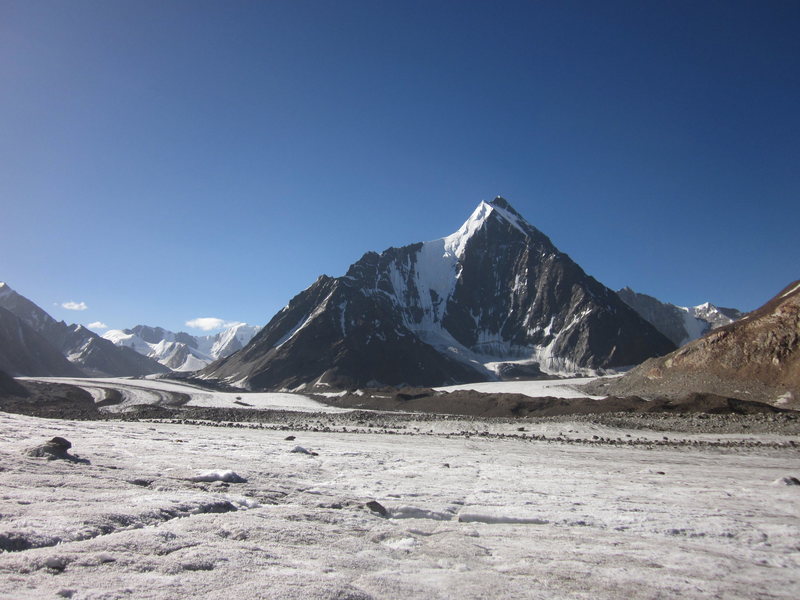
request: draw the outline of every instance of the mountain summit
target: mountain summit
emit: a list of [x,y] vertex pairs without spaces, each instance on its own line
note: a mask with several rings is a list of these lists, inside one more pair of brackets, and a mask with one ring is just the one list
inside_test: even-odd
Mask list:
[[226,380],[255,389],[318,386],[345,387],[386,384],[437,385],[458,382],[590,372],[632,365],[674,349],[674,345],[603,285],[593,279],[502,198],[480,203],[461,228],[445,238],[366,254],[340,278],[322,277],[290,301],[244,349],[207,367],[201,376]]

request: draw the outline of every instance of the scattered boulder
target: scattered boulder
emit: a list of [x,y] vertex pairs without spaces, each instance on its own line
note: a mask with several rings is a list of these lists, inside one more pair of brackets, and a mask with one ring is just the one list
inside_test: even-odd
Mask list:
[[377,501],[368,501],[365,505],[369,510],[380,515],[380,516],[387,517],[388,513],[387,509]]
[[286,441],[293,441],[297,438],[293,435],[290,435],[283,439]]
[[155,480],[148,478],[135,478],[127,480],[128,483],[142,487],[146,487],[150,485]]
[[85,459],[81,459],[67,452],[72,446],[71,442],[62,437],[57,436],[46,442],[28,449],[23,452],[28,456],[45,458],[48,460],[67,460],[73,462],[88,463],[89,461]]
[[782,477],[774,481],[773,484],[774,485],[800,486],[800,479],[792,476],[785,476],[787,477]]

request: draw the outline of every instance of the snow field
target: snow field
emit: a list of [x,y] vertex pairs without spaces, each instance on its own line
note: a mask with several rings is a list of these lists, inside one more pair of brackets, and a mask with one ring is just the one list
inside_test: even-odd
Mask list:
[[558,398],[583,398],[602,399],[604,396],[592,396],[575,387],[596,380],[595,376],[586,378],[574,378],[550,380],[514,381],[484,382],[454,385],[436,388],[438,390],[449,392],[459,390],[472,390],[485,393],[507,393],[522,394],[533,398],[537,398],[550,396]]
[[[775,479],[800,472],[800,455],[793,449],[644,449],[429,435],[410,436],[296,432],[296,441],[285,440],[287,432],[149,423],[81,422],[46,420],[0,413],[0,493],[3,498],[0,543],[43,546],[0,554],[0,597],[17,599],[55,597],[90,598],[376,598],[795,598],[800,580],[800,486],[775,486]],[[21,450],[57,435],[66,437],[88,465],[24,457]],[[388,512],[387,519],[363,507],[368,500],[377,500]],[[230,469],[246,480],[242,483],[226,483]],[[318,456],[290,452],[299,443]]]

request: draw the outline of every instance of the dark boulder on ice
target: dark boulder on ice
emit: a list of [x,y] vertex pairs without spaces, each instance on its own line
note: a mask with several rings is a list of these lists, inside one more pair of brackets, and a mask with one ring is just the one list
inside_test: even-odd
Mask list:
[[88,463],[89,460],[81,459],[68,453],[68,451],[72,446],[71,442],[62,437],[55,437],[50,440],[42,444],[30,448],[25,451],[26,455],[32,457],[41,457],[50,460],[68,460],[74,462]]
[[365,505],[369,510],[380,515],[384,517],[388,516],[388,512],[386,508],[377,501],[368,501]]
[[775,485],[800,486],[800,479],[792,476],[785,476],[787,477],[782,477],[773,482],[774,486]]

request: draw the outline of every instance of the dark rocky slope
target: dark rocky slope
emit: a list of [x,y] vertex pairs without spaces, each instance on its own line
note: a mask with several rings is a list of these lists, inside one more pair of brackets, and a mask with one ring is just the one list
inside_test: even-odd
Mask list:
[[40,335],[24,322],[0,306],[0,369],[13,376],[67,376],[80,377],[86,375],[80,369],[69,361]]
[[0,398],[9,397],[26,397],[30,394],[27,389],[4,371],[0,370]]

